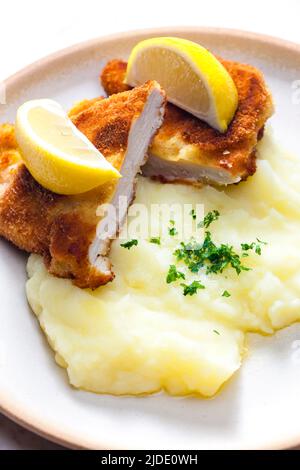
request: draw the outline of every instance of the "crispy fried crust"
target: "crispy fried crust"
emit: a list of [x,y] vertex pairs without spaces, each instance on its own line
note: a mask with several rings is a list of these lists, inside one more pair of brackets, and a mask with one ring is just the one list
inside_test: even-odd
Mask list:
[[[72,279],[77,286],[95,288],[112,280],[115,276],[109,269],[104,272],[97,270],[89,262],[88,249],[96,235],[96,228],[99,221],[96,212],[99,205],[110,202],[115,192],[116,182],[108,183],[82,195],[66,196],[55,194],[39,185],[33,178],[24,165],[17,147],[13,125],[4,124],[0,126],[0,234],[20,248],[28,252],[41,254],[50,273],[60,277]],[[87,110],[86,101],[75,107],[76,113],[71,114],[74,123],[88,137],[113,165],[120,169],[125,156],[131,123],[142,111],[149,94],[155,85],[153,81],[132,91],[104,100],[94,100]]]
[[67,115],[71,118],[84,111],[90,107],[92,105],[104,99],[105,98],[101,96],[91,99],[85,99],[75,103]]
[[[258,139],[258,134],[273,111],[272,98],[261,73],[255,68],[251,66],[225,60],[218,58],[231,75],[237,87],[239,98],[239,104],[235,115],[226,133],[222,134],[204,122],[194,117],[190,114],[171,104],[167,104],[164,124],[156,136],[150,149],[150,153],[164,159],[174,160],[178,159],[178,153],[184,146],[191,146],[188,150],[188,158],[191,162],[227,170],[231,175],[245,178],[255,172],[254,148]],[[115,93],[129,88],[124,82],[127,63],[119,60],[112,60],[104,68],[100,77],[103,87],[108,94]],[[175,149],[170,148],[170,140],[176,137]]]
[[125,75],[126,73],[127,63],[121,60],[112,60],[107,63],[101,74],[100,80],[107,94],[110,95],[121,92],[129,90],[130,88],[124,81]]

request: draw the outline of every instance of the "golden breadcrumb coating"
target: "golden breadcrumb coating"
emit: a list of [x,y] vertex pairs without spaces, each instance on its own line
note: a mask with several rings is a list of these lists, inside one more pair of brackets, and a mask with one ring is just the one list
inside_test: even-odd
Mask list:
[[76,102],[73,106],[68,113],[68,116],[71,118],[75,116],[81,112],[87,109],[92,105],[104,99],[105,98],[101,96],[91,99],[86,99]]

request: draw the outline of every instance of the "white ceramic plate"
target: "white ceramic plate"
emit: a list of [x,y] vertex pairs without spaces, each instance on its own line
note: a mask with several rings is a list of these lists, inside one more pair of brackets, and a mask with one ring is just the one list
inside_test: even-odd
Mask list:
[[[294,325],[269,338],[250,335],[250,352],[240,372],[226,385],[221,394],[209,401],[192,398],[172,398],[163,394],[141,398],[102,396],[74,390],[68,385],[65,372],[58,367],[34,316],[27,305],[24,288],[26,279],[25,268],[26,256],[4,241],[0,239],[0,409],[11,418],[29,428],[59,443],[78,448],[137,449],[283,448],[300,444],[300,356],[297,362],[296,341],[300,340],[300,325]],[[271,121],[276,137],[290,150],[300,153],[299,127],[300,121],[300,101],[291,84],[300,78],[300,47],[279,40],[236,31],[195,28],[166,29],[134,32],[88,42],[63,51],[36,63],[7,80],[7,105],[0,105],[0,121],[13,121],[17,106],[28,99],[47,97],[56,99],[68,109],[75,100],[97,96],[101,93],[98,77],[101,68],[109,58],[125,58],[138,40],[157,35],[178,35],[201,43],[222,56],[256,65],[264,72],[275,99],[277,112]]]

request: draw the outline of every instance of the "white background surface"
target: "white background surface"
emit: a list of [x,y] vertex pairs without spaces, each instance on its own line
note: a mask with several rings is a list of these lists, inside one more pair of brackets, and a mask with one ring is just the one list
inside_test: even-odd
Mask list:
[[[31,0],[12,0],[8,1],[0,0],[0,16],[1,20],[0,35],[1,52],[0,67],[0,81],[32,62],[50,53],[78,42],[95,37],[128,30],[155,27],[180,25],[224,27],[247,30],[277,36],[300,43],[300,0],[286,0],[282,2],[275,2],[271,0],[253,0],[249,3],[236,0],[180,0],[167,0],[135,1],[115,0],[111,1],[91,0],[76,2],[69,0],[53,0],[49,1]],[[5,418],[0,416],[0,449],[54,449],[58,447],[39,438],[11,423]]]

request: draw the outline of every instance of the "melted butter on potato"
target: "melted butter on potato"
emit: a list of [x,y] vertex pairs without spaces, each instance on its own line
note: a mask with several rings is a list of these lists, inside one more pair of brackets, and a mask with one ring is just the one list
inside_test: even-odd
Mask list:
[[[179,281],[168,285],[165,280],[169,265],[175,262],[172,254],[179,242],[171,237],[164,239],[161,246],[142,240],[130,250],[122,248],[118,239],[113,243],[111,256],[116,276],[115,281],[94,291],[77,289],[70,281],[55,278],[47,272],[40,257],[32,255],[28,262],[27,297],[55,353],[58,364],[67,369],[70,382],[73,386],[99,393],[124,394],[140,394],[156,392],[162,389],[173,395],[196,394],[212,397],[240,366],[244,351],[245,332],[269,334],[300,319],[300,159],[283,153],[267,134],[260,146],[257,174],[240,184],[222,190],[206,186],[201,189],[178,185],[165,185],[142,178],[139,180],[136,202],[146,204],[149,208],[151,203],[204,203],[205,212],[217,209],[222,216],[209,229],[217,243],[231,243],[239,253],[241,243],[255,241],[257,237],[269,243],[262,247],[261,257],[251,252],[242,262],[253,269],[238,275],[230,268],[222,274],[210,275],[201,274],[200,279],[207,287],[193,296],[183,296]],[[187,275],[187,283],[198,277],[188,273],[182,265],[182,269]],[[225,290],[231,293],[231,297],[221,297]]]

